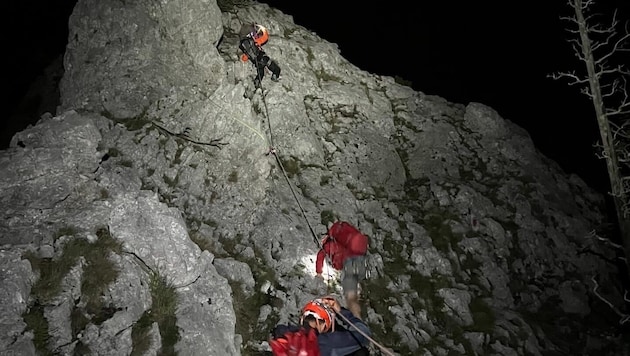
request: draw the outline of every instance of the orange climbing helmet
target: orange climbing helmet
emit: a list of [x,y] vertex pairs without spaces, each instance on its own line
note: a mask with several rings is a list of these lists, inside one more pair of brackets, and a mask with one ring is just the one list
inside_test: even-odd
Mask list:
[[300,324],[302,324],[305,317],[310,315],[314,317],[318,320],[324,323],[325,327],[324,332],[328,332],[333,327],[334,319],[334,312],[320,299],[314,299],[306,304],[302,309],[300,321]]
[[267,28],[261,25],[257,24],[254,26],[254,30],[252,33],[252,37],[257,45],[260,46],[264,45],[268,40],[269,38],[269,34]]

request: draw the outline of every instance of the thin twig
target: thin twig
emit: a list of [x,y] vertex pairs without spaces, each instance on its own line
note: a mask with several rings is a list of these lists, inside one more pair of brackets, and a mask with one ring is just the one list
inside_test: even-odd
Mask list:
[[[599,299],[605,303],[621,318],[618,324],[622,325],[629,321],[630,321],[630,314],[623,313],[618,309],[608,300],[597,292],[599,286],[594,275],[591,280],[594,283],[593,292]],[[628,291],[624,291],[624,301],[630,304],[630,299],[628,296]]]

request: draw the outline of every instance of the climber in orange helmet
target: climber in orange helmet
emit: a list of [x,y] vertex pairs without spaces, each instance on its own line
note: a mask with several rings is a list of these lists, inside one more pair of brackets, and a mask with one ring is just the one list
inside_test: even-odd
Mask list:
[[249,24],[243,24],[240,31],[240,36],[239,49],[242,51],[241,60],[245,62],[250,60],[254,66],[257,72],[254,82],[255,87],[259,88],[265,73],[265,68],[269,69],[272,73],[271,79],[276,82],[279,81],[281,69],[265,52],[262,48],[262,46],[269,41],[269,33],[267,28],[261,25],[254,23]]
[[[279,325],[274,328],[270,345],[274,355],[290,355],[287,351],[293,347],[299,354],[323,356],[340,355],[368,355],[367,347],[370,341],[368,338],[371,334],[369,327],[360,319],[353,315],[348,309],[341,307],[337,299],[331,296],[326,296],[312,300],[305,304],[301,311],[300,326],[284,325]],[[344,317],[337,320],[338,314]],[[316,343],[312,335],[316,335]]]

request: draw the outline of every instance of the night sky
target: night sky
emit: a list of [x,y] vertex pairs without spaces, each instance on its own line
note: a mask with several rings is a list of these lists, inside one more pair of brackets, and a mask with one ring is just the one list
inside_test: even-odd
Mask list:
[[[552,0],[534,3],[517,3],[505,0],[412,2],[391,0],[371,3],[365,6],[333,10],[341,1],[320,0],[316,6],[303,7],[300,2],[268,0],[263,2],[293,16],[296,23],[312,30],[324,39],[338,44],[343,56],[360,68],[373,73],[399,77],[412,83],[413,88],[426,94],[436,95],[456,103],[480,102],[496,109],[503,118],[514,122],[528,131],[537,148],[548,157],[559,163],[566,172],[578,174],[592,187],[604,192],[608,192],[608,178],[604,161],[595,157],[593,145],[601,139],[590,100],[575,87],[569,87],[566,81],[553,80],[547,75],[560,71],[584,71],[584,65],[577,60],[567,41],[569,35],[565,28],[571,24],[560,20],[561,16],[572,15],[572,9],[562,0]],[[611,8],[619,9],[623,19],[630,19],[630,0],[604,0],[610,9],[598,7],[602,12],[612,13]]]
[[[371,73],[399,77],[409,82],[414,89],[430,95],[436,95],[456,103],[480,102],[494,108],[505,119],[515,122],[528,131],[538,149],[562,166],[566,172],[578,174],[592,187],[604,192],[608,189],[607,176],[604,161],[596,159],[592,145],[599,140],[599,133],[589,100],[574,87],[546,77],[557,71],[583,70],[583,65],[575,58],[566,40],[568,35],[564,28],[569,24],[558,19],[562,15],[571,15],[570,9],[563,0],[545,0],[542,5],[501,0],[475,1],[386,1],[348,5],[342,1],[324,0],[313,2],[271,0],[262,2],[293,16],[295,23],[310,29],[326,40],[338,44],[343,56],[358,67]],[[4,10],[3,29],[9,64],[4,66],[4,84],[10,94],[3,96],[10,113],[32,82],[53,59],[63,53],[67,37],[67,21],[76,0],[45,1],[41,0],[22,0],[11,3],[12,8]],[[630,0],[605,0],[607,4],[622,10],[622,18],[630,19]],[[1,148],[6,148],[11,135],[5,114]],[[281,66],[282,58],[275,58]]]
[[[471,1],[440,1],[430,2],[382,1],[358,8],[332,10],[339,1],[320,0],[317,6],[303,7],[298,1],[262,1],[293,16],[296,23],[312,30],[324,39],[338,44],[343,56],[360,68],[373,73],[400,77],[412,83],[413,88],[426,94],[436,95],[456,103],[480,102],[496,109],[503,118],[516,123],[528,131],[537,148],[548,157],[559,163],[566,172],[578,174],[592,187],[604,192],[608,191],[608,178],[604,161],[595,157],[593,144],[600,140],[599,132],[590,100],[575,87],[569,87],[566,81],[553,80],[547,75],[560,71],[584,71],[584,65],[576,59],[567,41],[569,22],[559,20],[561,16],[572,15],[572,9],[562,0],[523,3],[501,0]],[[607,0],[602,2],[621,10],[625,19],[630,19],[630,0]],[[611,11],[600,7],[601,11]]]
[[[3,62],[2,71],[3,95],[0,95],[3,111],[0,129],[0,150],[8,147],[11,138],[15,132],[24,129],[30,122],[16,122],[15,116],[20,102],[27,92],[30,86],[37,78],[43,74],[43,70],[56,58],[64,54],[68,33],[67,24],[76,0],[20,0],[1,3],[0,13],[2,17],[0,24],[2,31],[2,56]],[[31,123],[35,123],[40,117],[29,117]]]

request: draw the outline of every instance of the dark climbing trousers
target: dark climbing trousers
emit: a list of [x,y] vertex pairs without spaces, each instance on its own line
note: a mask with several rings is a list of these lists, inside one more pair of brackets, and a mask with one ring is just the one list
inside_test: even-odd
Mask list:
[[348,355],[349,356],[368,356],[370,355],[369,350],[365,347],[362,348]]
[[267,68],[273,73],[273,78],[279,78],[281,69],[275,61],[271,60],[269,56],[267,56],[265,52],[257,46],[251,38],[248,37],[241,40],[239,45],[239,49],[244,52],[257,70],[257,75],[254,80],[255,86],[259,87],[265,73],[265,68]]
[[355,256],[348,258],[344,261],[344,264],[341,275],[341,281],[344,294],[345,293],[354,292],[358,292],[358,283],[365,279],[366,273],[366,257],[362,255],[360,256]]

